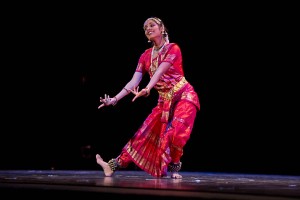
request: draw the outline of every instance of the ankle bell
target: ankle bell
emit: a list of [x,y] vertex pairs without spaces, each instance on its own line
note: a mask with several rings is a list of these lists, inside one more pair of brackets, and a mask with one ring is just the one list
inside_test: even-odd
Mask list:
[[112,171],[116,171],[119,167],[118,163],[116,159],[113,159],[109,160],[108,164]]
[[168,171],[172,172],[176,172],[180,171],[180,170],[182,166],[182,162],[177,163],[176,164],[174,163],[170,163],[168,166]]

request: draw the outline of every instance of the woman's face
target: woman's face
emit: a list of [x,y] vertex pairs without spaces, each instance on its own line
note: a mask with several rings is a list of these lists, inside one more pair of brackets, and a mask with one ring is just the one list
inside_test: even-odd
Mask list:
[[154,20],[150,19],[148,19],[144,24],[144,28],[145,34],[149,41],[150,40],[154,38],[159,36],[159,38],[162,34],[160,33],[162,33],[161,28]]

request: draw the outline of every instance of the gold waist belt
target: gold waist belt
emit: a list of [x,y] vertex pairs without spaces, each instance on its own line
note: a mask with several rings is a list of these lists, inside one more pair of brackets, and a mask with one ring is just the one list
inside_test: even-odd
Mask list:
[[184,76],[179,82],[175,84],[173,88],[168,92],[159,92],[158,90],[159,95],[165,100],[172,100],[174,93],[175,93],[181,89],[187,82],[187,81]]

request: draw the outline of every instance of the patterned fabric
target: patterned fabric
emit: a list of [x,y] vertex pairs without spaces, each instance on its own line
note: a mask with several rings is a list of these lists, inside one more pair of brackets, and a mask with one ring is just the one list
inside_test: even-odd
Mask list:
[[139,167],[153,176],[160,177],[167,175],[168,165],[171,163],[180,163],[180,158],[183,154],[183,148],[190,137],[197,111],[201,109],[198,96],[194,89],[185,78],[183,72],[181,51],[178,45],[173,42],[164,46],[162,50],[155,59],[151,57],[152,48],[147,49],[140,57],[136,70],[145,74],[146,72],[152,77],[161,62],[168,62],[172,64],[165,74],[163,75],[154,88],[159,92],[158,104],[152,111],[135,134],[125,146],[117,159],[120,167],[126,167],[128,163],[133,162]]

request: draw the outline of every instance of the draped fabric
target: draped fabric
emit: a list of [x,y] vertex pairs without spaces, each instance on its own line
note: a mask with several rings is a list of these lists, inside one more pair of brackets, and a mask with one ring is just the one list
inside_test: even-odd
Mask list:
[[153,176],[158,177],[166,176],[168,164],[171,162],[175,163],[180,161],[180,158],[183,154],[183,148],[190,137],[197,111],[201,109],[198,96],[191,84],[185,79],[182,64],[182,58],[180,48],[176,43],[171,43],[164,46],[162,50],[156,58],[152,58],[151,53],[152,48],[147,49],[140,57],[136,71],[144,73],[148,72],[149,76],[152,77],[161,62],[170,62],[171,66],[154,87],[159,93],[158,103],[134,135],[123,148],[121,153],[118,157],[118,162],[121,167],[126,167],[128,163],[133,162],[140,168]]

